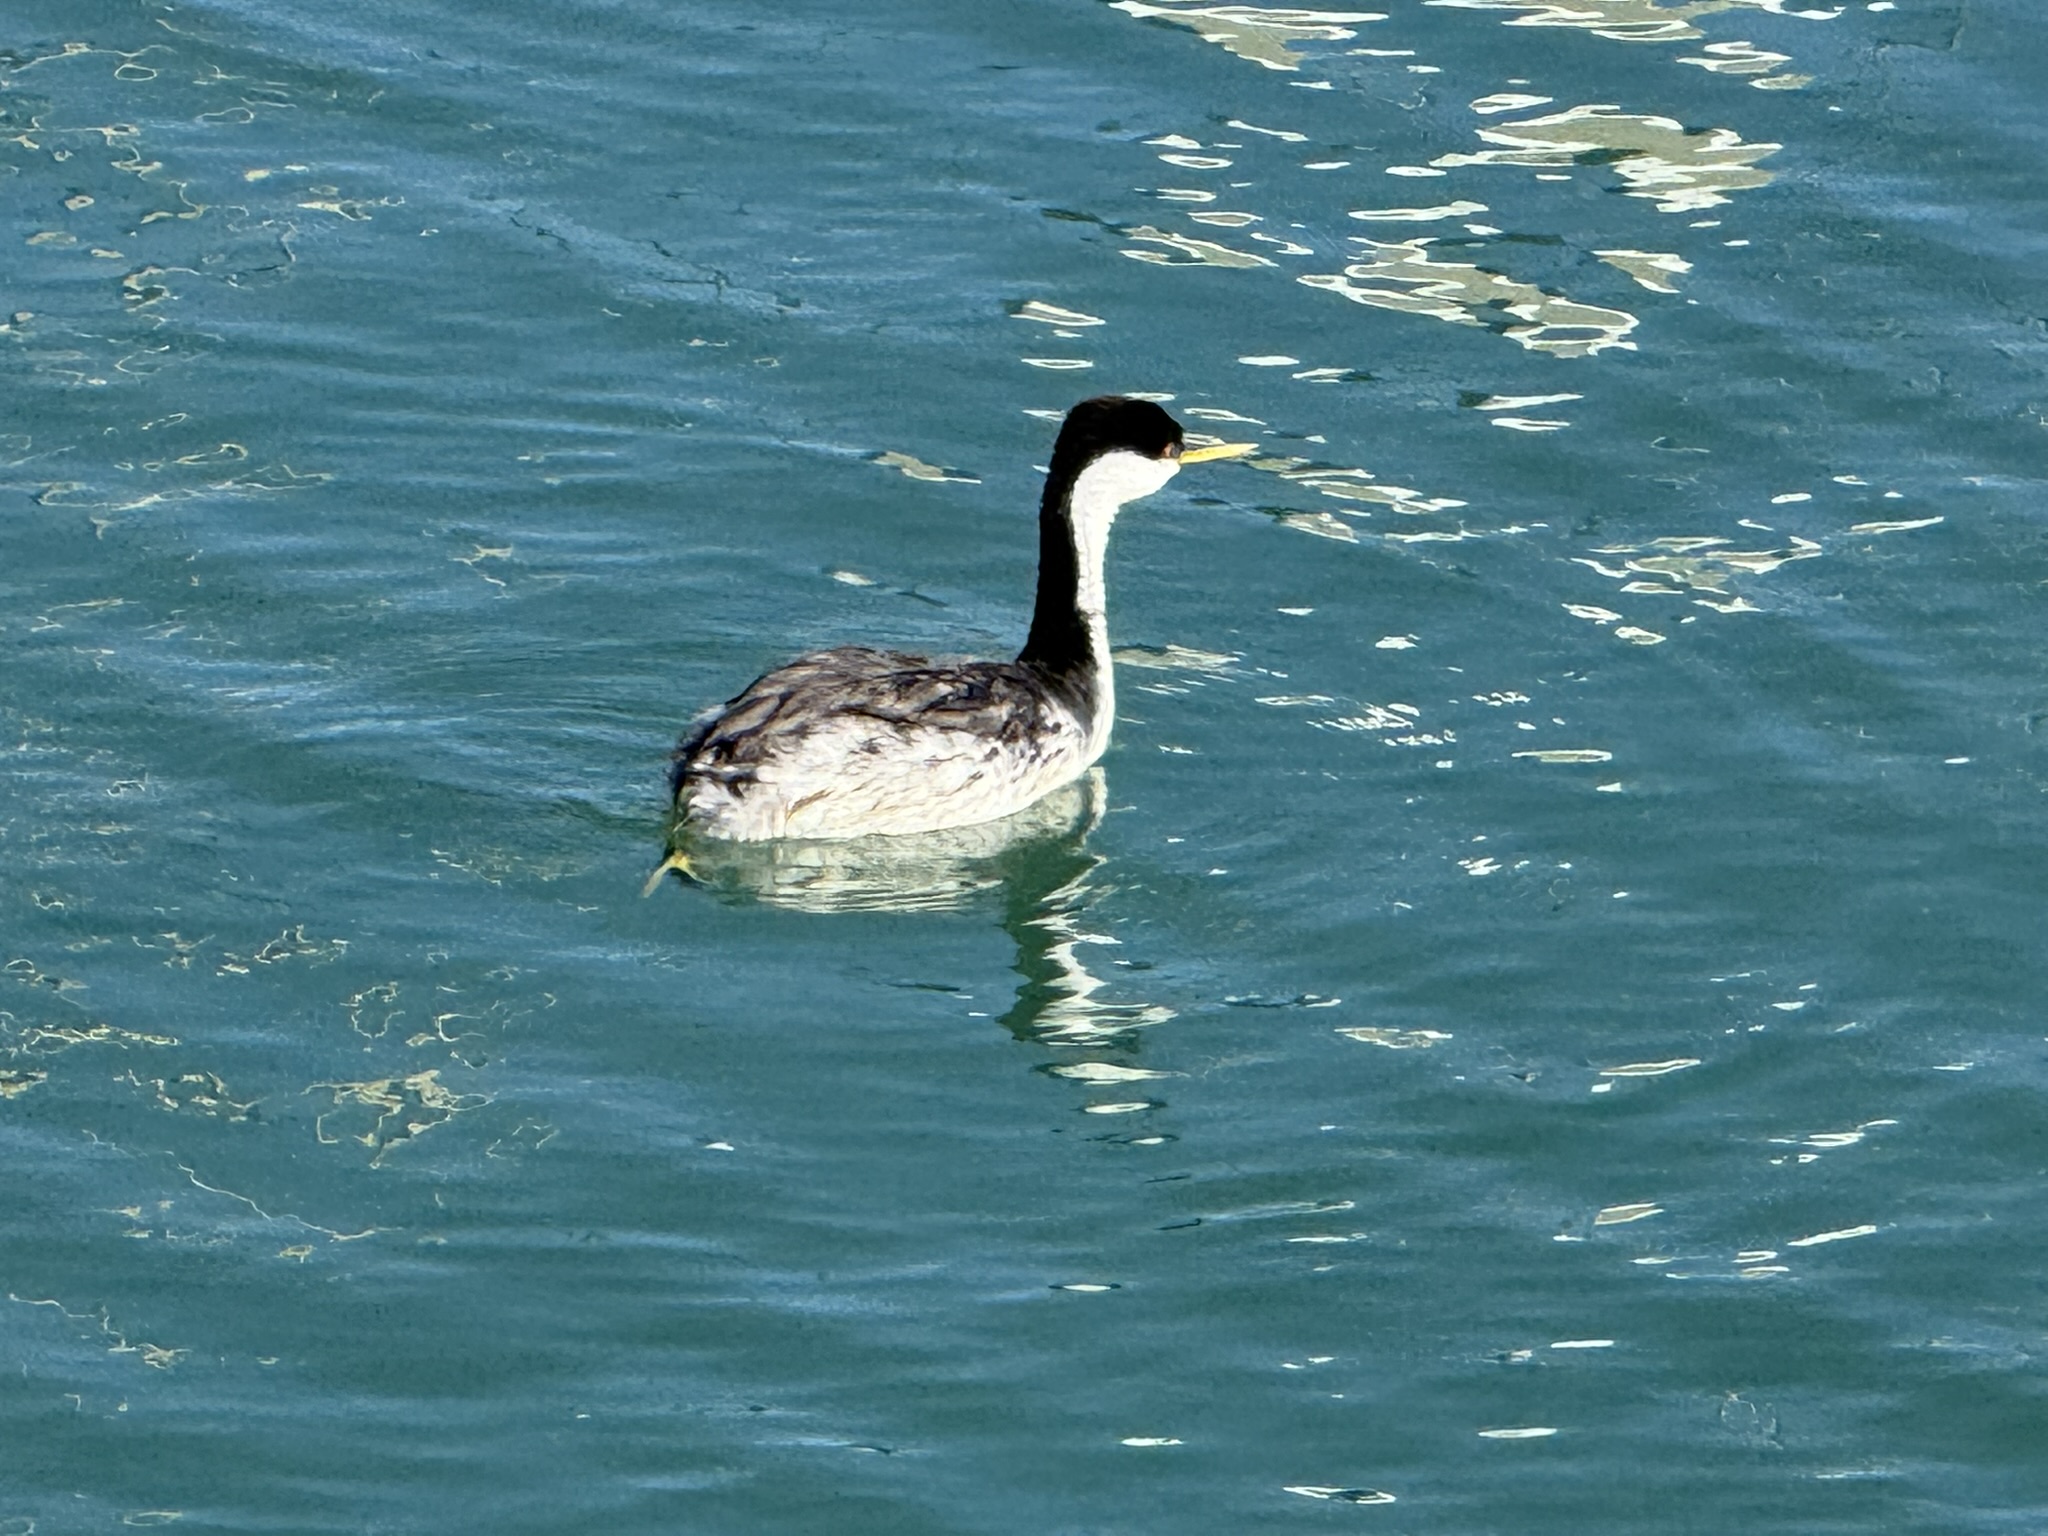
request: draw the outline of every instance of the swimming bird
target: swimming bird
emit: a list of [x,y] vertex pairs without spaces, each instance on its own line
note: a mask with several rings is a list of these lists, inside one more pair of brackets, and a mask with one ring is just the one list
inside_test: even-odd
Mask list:
[[[854,645],[808,654],[764,675],[724,705],[702,715],[674,752],[671,782],[679,840],[833,839],[925,832],[992,821],[1022,809],[1085,773],[1107,749],[1115,715],[1114,681],[1105,613],[1104,561],[1111,525],[1123,505],[1159,490],[1186,464],[1243,454],[1252,443],[1185,448],[1182,427],[1155,402],[1108,395],[1082,402],[1068,412],[1056,441],[1041,500],[1039,570],[1035,609],[1026,641],[1014,660],[941,660]],[[680,852],[664,868],[689,866]]]

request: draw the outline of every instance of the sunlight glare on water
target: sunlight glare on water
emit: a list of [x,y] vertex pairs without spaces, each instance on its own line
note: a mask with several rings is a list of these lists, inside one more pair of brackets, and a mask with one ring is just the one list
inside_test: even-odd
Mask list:
[[[9,789],[0,822],[1,1536],[123,1528],[697,1532],[1787,1531],[2010,1531],[2048,1512],[2037,1140],[2046,1071],[2041,499],[2048,328],[2038,290],[2044,34],[2016,0],[1408,0],[1355,10],[1148,0],[818,5],[22,0],[0,39],[0,403],[0,733]],[[1255,442],[1124,513],[1110,557],[1120,719],[1101,771],[1009,821],[922,838],[726,849],[639,894],[663,854],[665,756],[687,718],[798,651],[852,640],[945,654],[1012,654],[1030,618],[1038,481],[1066,407],[1104,391],[1159,400],[1198,442]]]

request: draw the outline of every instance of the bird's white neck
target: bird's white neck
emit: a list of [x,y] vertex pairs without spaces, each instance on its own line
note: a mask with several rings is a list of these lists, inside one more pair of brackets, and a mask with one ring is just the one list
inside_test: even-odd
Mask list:
[[1075,480],[1066,502],[1075,558],[1075,607],[1086,628],[1090,658],[1096,675],[1096,710],[1091,734],[1097,741],[1097,753],[1106,746],[1114,718],[1114,678],[1106,616],[1105,566],[1109,534],[1121,505],[1156,491],[1172,478],[1178,467],[1172,460],[1156,460],[1128,451],[1112,451],[1091,462]]
[[1124,503],[1157,490],[1176,473],[1178,462],[1119,449],[1106,452],[1086,463],[1070,480],[1050,475],[1041,507],[1039,584],[1032,625],[1018,660],[1037,669],[1087,725],[1090,763],[1106,747],[1114,719],[1114,684],[1107,626],[1104,574],[1108,537],[1118,511]]
[[[1126,451],[1113,451],[1095,460],[1076,478],[1068,497],[1068,516],[1073,535],[1076,564],[1076,606],[1089,620],[1091,632],[1101,636],[1106,647],[1104,571],[1108,538],[1117,513],[1125,503],[1153,493],[1173,477],[1178,465],[1170,460],[1156,460]],[[1099,659],[1106,661],[1106,648]]]

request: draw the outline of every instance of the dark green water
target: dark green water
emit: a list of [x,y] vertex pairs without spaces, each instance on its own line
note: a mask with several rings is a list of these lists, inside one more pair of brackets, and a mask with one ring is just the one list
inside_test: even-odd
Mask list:
[[[15,0],[0,38],[0,754],[0,1536],[175,1524],[183,1531],[843,1533],[2029,1531],[2048,1519],[2044,689],[2048,43],[2021,0],[1385,1],[1385,18],[1138,1],[935,5]],[[1102,390],[1156,392],[1195,431],[1261,443],[1128,512],[1111,555],[1123,712],[1092,813],[975,861],[908,855],[847,903],[823,873],[780,903],[640,883],[660,855],[664,754],[684,719],[798,649],[852,639],[983,654],[1016,646],[1029,611],[1036,472],[1064,407]]]

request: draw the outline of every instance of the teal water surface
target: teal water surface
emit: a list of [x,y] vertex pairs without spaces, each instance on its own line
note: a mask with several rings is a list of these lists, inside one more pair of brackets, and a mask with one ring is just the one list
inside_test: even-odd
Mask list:
[[[1143,0],[742,4],[19,0],[0,35],[0,752],[0,1536],[175,1524],[182,1530],[811,1533],[2018,1531],[2048,1520],[2043,677],[2048,45],[2019,0],[1388,0],[1370,13]],[[665,753],[687,717],[800,649],[856,640],[956,654],[1014,650],[1029,615],[1037,476],[1064,408],[1105,390],[1154,394],[1196,434],[1260,444],[1127,511],[1110,555],[1121,718],[1101,776],[1024,828],[660,886]]]

